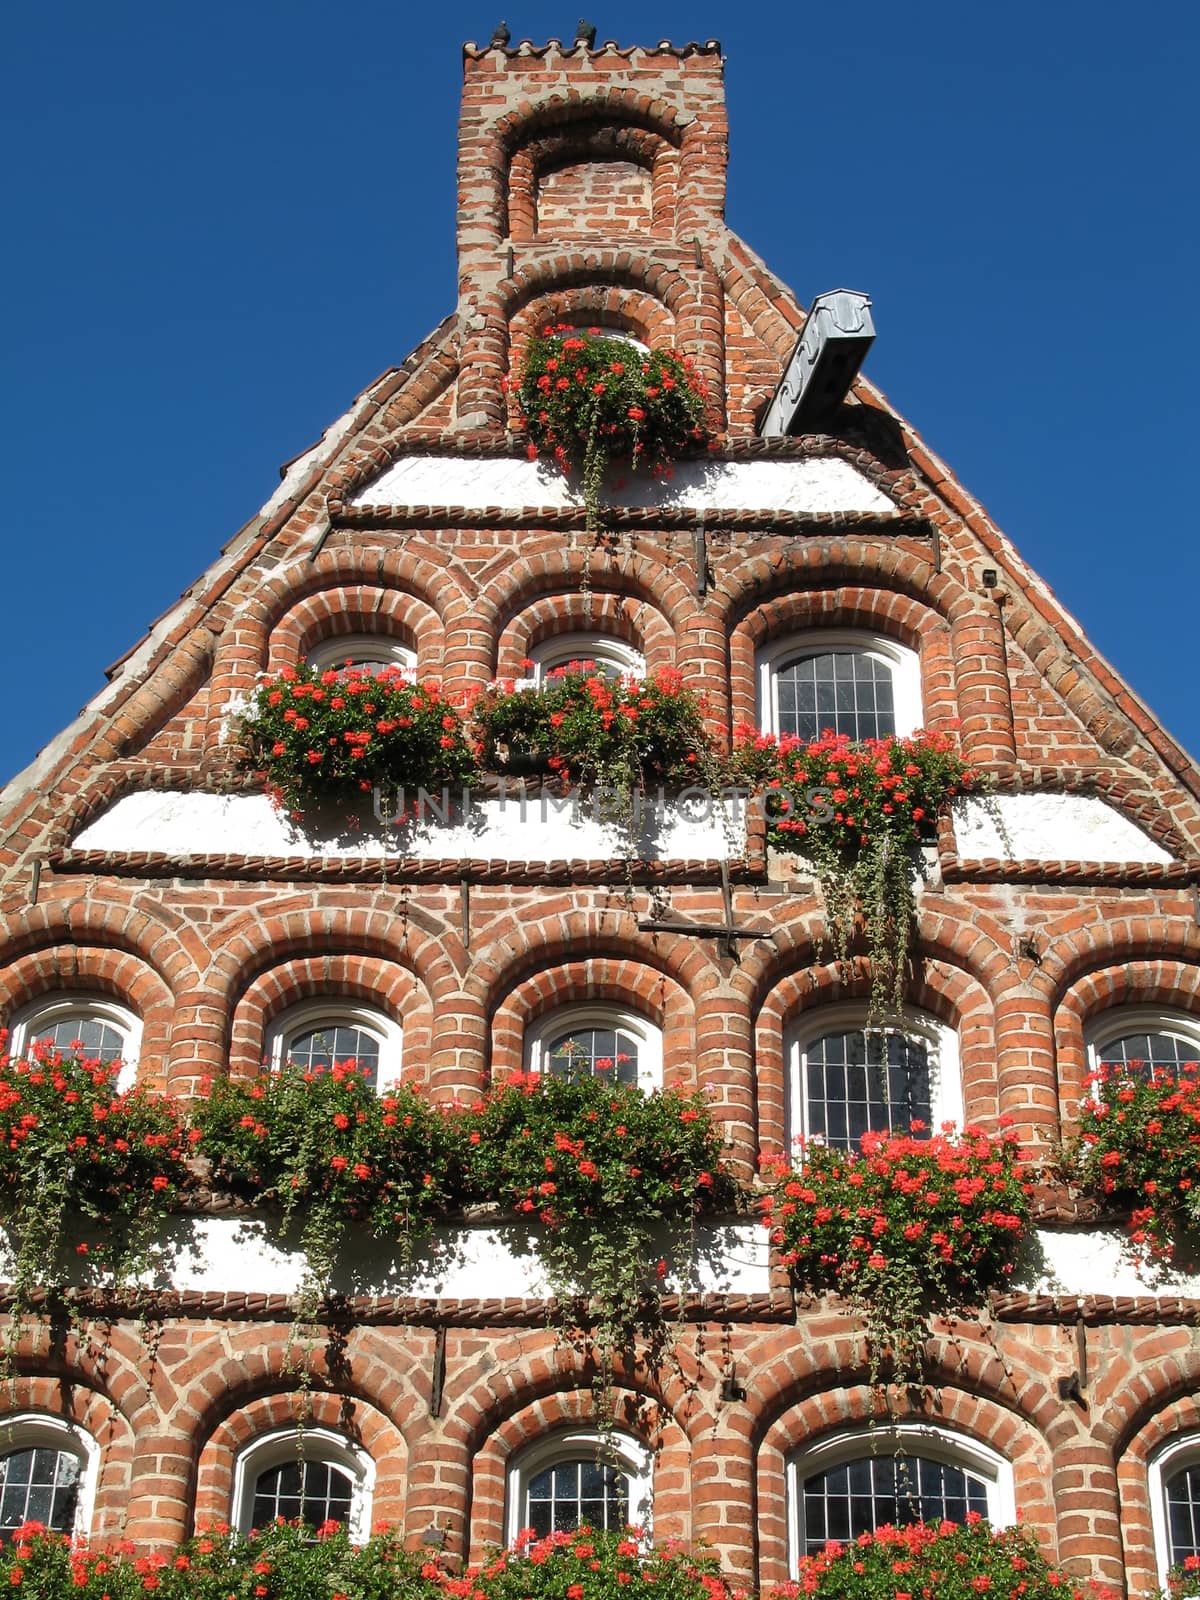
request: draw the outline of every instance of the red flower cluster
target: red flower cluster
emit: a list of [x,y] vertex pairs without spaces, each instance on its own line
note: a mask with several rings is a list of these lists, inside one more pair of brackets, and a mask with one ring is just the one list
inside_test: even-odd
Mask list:
[[1184,1063],[1177,1072],[1145,1068],[1136,1063],[1103,1066],[1088,1080],[1095,1094],[1081,1106],[1077,1172],[1083,1183],[1130,1212],[1130,1243],[1135,1257],[1152,1261],[1170,1261],[1181,1232],[1195,1232],[1200,1218],[1200,1063]]
[[599,490],[606,464],[618,457],[663,474],[681,453],[704,445],[708,438],[707,389],[690,356],[659,350],[643,351],[622,340],[599,336],[599,329],[585,335],[561,324],[548,326],[529,345],[519,381],[504,387],[515,389],[520,424],[529,433],[528,456],[534,460],[543,448],[561,468],[581,470],[590,530],[599,526]]
[[804,1286],[865,1297],[887,1292],[888,1281],[899,1275],[919,1285],[933,1304],[969,1304],[1011,1275],[1016,1249],[1028,1225],[1027,1190],[1016,1133],[1007,1125],[994,1135],[969,1127],[959,1134],[948,1125],[931,1138],[915,1123],[910,1134],[868,1133],[862,1137],[860,1154],[831,1149],[815,1142],[805,1145],[797,1168],[780,1158],[764,1158],[763,1167],[773,1186],[761,1202],[763,1220],[788,1267]]
[[796,1600],[810,1595],[822,1600],[919,1600],[936,1595],[937,1600],[975,1600],[983,1594],[994,1600],[1114,1600],[1116,1596],[1091,1584],[1082,1590],[1071,1578],[1050,1566],[1029,1530],[1016,1527],[996,1531],[976,1513],[968,1513],[963,1525],[945,1521],[935,1524],[918,1523],[902,1528],[883,1526],[846,1544],[830,1543],[821,1553],[801,1558],[797,1580],[773,1589],[765,1600]]
[[477,772],[457,708],[444,698],[437,682],[415,684],[400,667],[386,666],[376,671],[323,671],[305,666],[287,669],[258,686],[249,710],[242,719],[242,733],[270,795],[295,816],[323,796],[344,802],[381,785],[392,791],[404,786],[414,801],[418,787],[434,792],[468,782]]
[[690,1553],[680,1546],[648,1547],[636,1528],[621,1533],[582,1526],[571,1532],[555,1532],[539,1539],[530,1529],[520,1535],[512,1551],[496,1552],[461,1575],[444,1574],[431,1562],[425,1573],[452,1600],[576,1600],[612,1600],[617,1593],[632,1600],[746,1600],[741,1591],[731,1591],[710,1554]]
[[0,1057],[0,1214],[17,1239],[17,1291],[34,1281],[57,1282],[68,1217],[73,1228],[93,1226],[99,1238],[77,1244],[77,1251],[95,1272],[119,1281],[139,1265],[186,1178],[188,1144],[176,1106],[141,1089],[116,1090],[119,1065],[63,1055],[51,1047],[34,1045],[26,1059]]
[[957,754],[953,739],[944,734],[920,731],[910,736],[853,742],[848,736],[826,733],[814,741],[763,734],[745,723],[735,726],[735,771],[765,796],[769,840],[779,848],[807,850],[817,837],[845,856],[853,856],[883,834],[905,848],[933,836],[938,812],[949,798],[972,790],[977,778]]
[[714,756],[704,725],[707,708],[703,700],[682,687],[681,675],[673,668],[660,668],[649,680],[630,676],[614,680],[575,662],[569,668],[555,671],[539,687],[516,689],[510,684],[498,684],[477,699],[471,711],[477,730],[476,754],[485,765],[504,768],[513,750],[535,757],[566,786],[604,784],[624,789],[699,781]]

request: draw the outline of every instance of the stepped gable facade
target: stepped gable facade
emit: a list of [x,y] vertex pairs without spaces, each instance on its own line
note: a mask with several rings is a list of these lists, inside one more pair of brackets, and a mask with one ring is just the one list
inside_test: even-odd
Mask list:
[[[463,839],[438,832],[385,869],[370,843],[307,840],[273,812],[240,768],[231,723],[262,675],[326,652],[404,661],[458,695],[573,653],[647,671],[673,665],[725,715],[772,725],[781,687],[836,664],[891,686],[896,729],[956,729],[967,760],[994,776],[1005,824],[944,820],[920,895],[909,1017],[947,1106],[986,1126],[1008,1113],[1031,1150],[1049,1151],[1073,1125],[1095,1050],[1131,1034],[1200,1041],[1200,774],[948,469],[864,377],[821,433],[765,440],[756,430],[806,318],[794,295],[723,222],[728,138],[719,45],[465,47],[458,178],[458,308],[286,469],[275,495],[120,663],[93,702],[0,797],[0,1006],[15,1043],[93,1023],[149,1085],[194,1097],[206,1078],[249,1074],[319,1020],[360,1029],[438,1101],[473,1095],[567,1025],[630,1031],[653,1077],[706,1090],[743,1179],[790,1138],[812,1051],[861,1033],[870,975],[830,961],[816,887],[770,854],[753,824],[733,851],[717,829],[632,868],[566,820]],[[869,1434],[873,1405],[860,1326],[842,1306],[798,1297],[750,1224],[685,1308],[691,1320],[669,1372],[631,1363],[617,1375],[617,1473],[659,1537],[706,1541],[751,1585],[787,1577],[813,1500],[836,1498],[835,1468],[896,1440],[999,1520],[1020,1518],[1067,1569],[1140,1592],[1155,1586],[1166,1546],[1164,1505],[1200,1454],[1200,1299],[1185,1280],[1166,1293],[1136,1281],[1065,1191],[1041,1197],[1049,1268],[978,1317],[938,1323],[929,1347],[929,1404]],[[313,1349],[308,1454],[344,1478],[358,1514],[464,1559],[506,1539],[531,1484],[555,1467],[599,1462],[588,1373],[503,1262],[484,1260],[453,1285],[348,1271],[338,1341]],[[206,1520],[241,1515],[296,1420],[299,1383],[288,1353],[296,1263],[211,1218],[198,1257],[153,1304],[153,1359],[132,1312],[80,1331],[23,1329],[16,1380],[0,1397],[0,1452],[54,1449],[75,1461],[82,1488],[72,1515],[94,1537],[167,1544]],[[570,485],[526,456],[504,380],[535,330],[589,324],[694,357],[720,422],[717,449],[664,484],[610,483],[605,538],[594,546]],[[747,929],[740,940],[638,927],[664,903],[678,922]]]

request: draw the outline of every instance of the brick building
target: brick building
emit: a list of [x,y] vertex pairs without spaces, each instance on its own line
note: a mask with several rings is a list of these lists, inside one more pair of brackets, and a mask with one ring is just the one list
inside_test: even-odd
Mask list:
[[[620,48],[467,46],[459,146],[458,309],[286,470],[277,493],[113,672],[107,688],[2,796],[0,1001],[16,1047],[53,1034],[126,1059],[143,1082],[192,1096],[205,1076],[244,1074],[334,1028],[439,1099],[469,1094],[571,1031],[622,1031],[644,1075],[705,1088],[743,1175],[806,1123],[814,1062],[852,1055],[863,1035],[868,972],[848,981],[822,950],[823,907],[813,885],[770,856],[752,826],[735,852],[718,830],[671,844],[633,873],[569,821],[429,838],[382,872],[378,841],[315,840],[290,830],[238,772],[228,724],[260,675],[298,661],[403,661],[458,693],[584,655],[626,671],[672,664],[736,719],[792,728],[804,684],[854,683],[855,733],[958,725],[966,757],[996,775],[1004,839],[976,812],[945,821],[919,902],[918,946],[903,1029],[932,1071],[934,1108],[988,1123],[1009,1112],[1032,1150],[1051,1148],[1075,1117],[1091,1060],[1122,1049],[1179,1056],[1200,1050],[1200,951],[1194,885],[1200,848],[1200,775],[935,455],[863,378],[817,431],[764,439],[758,428],[805,320],[790,292],[723,223],[727,136],[719,46]],[[625,1495],[662,1536],[704,1539],[752,1583],[785,1578],[816,1507],[845,1498],[849,1463],[888,1457],[888,1440],[929,1465],[928,1505],[974,1505],[1028,1523],[1070,1570],[1145,1591],[1168,1556],[1167,1508],[1200,1505],[1199,1298],[1184,1279],[1156,1294],[1132,1277],[1112,1239],[1052,1192],[1043,1201],[1045,1268],[979,1320],[940,1324],[929,1350],[930,1406],[873,1432],[861,1329],[840,1307],[797,1299],[751,1229],[729,1234],[671,1374],[621,1373],[615,1466],[598,1455],[587,1377],[491,1241],[453,1283],[348,1262],[349,1319],[337,1363],[317,1347],[306,1460],[354,1518],[400,1522],[411,1541],[474,1555],[527,1519],[529,1495]],[[47,1456],[78,1484],[68,1513],[95,1536],[171,1542],[207,1518],[250,1519],[293,1449],[297,1377],[285,1360],[296,1262],[220,1216],[192,1220],[195,1248],[160,1301],[152,1362],[135,1318],[117,1316],[103,1339],[26,1330],[0,1443],[13,1482]],[[690,352],[708,383],[724,428],[719,450],[663,485],[611,484],[608,541],[591,549],[578,500],[558,477],[525,460],[501,382],[546,320],[586,324]],[[638,927],[666,903],[676,921],[749,930],[739,941]]]

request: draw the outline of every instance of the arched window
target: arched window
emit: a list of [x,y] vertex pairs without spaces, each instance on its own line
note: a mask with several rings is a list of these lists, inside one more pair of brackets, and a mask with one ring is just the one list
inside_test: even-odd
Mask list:
[[919,661],[915,653],[891,640],[855,632],[833,633],[821,632],[778,641],[758,653],[759,724],[764,732],[810,741],[829,731],[857,740],[910,734],[922,724]]
[[1184,1063],[1200,1061],[1200,1022],[1184,1014],[1149,1008],[1119,1007],[1103,1014],[1086,1030],[1091,1070],[1098,1070],[1101,1066],[1123,1068],[1148,1077],[1157,1069],[1175,1073]]
[[593,633],[572,632],[548,639],[532,648],[533,682],[540,684],[553,674],[582,666],[610,678],[625,676],[643,677],[645,670],[644,658],[640,652],[620,639]]
[[507,1503],[507,1538],[511,1544],[523,1530],[532,1529],[539,1538],[553,1532],[570,1531],[583,1524],[599,1529],[622,1529],[629,1524],[649,1532],[651,1515],[651,1460],[649,1451],[631,1436],[616,1432],[601,1437],[592,1431],[562,1431],[522,1451],[509,1471]]
[[363,1543],[369,1535],[371,1502],[374,1485],[374,1463],[366,1452],[326,1429],[285,1429],[258,1438],[241,1451],[235,1465],[232,1522],[242,1532],[264,1527],[281,1516],[288,1521],[300,1520],[315,1529],[330,1521],[346,1526],[352,1540]]
[[790,1561],[793,1574],[802,1556],[819,1553],[830,1539],[844,1544],[885,1524],[901,1526],[917,1522],[962,1521],[968,1512],[977,1512],[1001,1527],[1015,1520],[1011,1466],[1001,1455],[976,1441],[924,1424],[898,1424],[893,1427],[839,1434],[798,1451],[789,1462]]
[[529,1071],[567,1077],[584,1075],[603,1077],[606,1081],[641,1088],[646,1094],[662,1086],[662,1047],[660,1030],[641,1016],[609,1006],[586,1006],[551,1011],[526,1037],[526,1066]]
[[99,1454],[95,1441],[83,1430],[57,1417],[27,1412],[0,1421],[0,1542],[8,1543],[14,1530],[33,1520],[56,1532],[83,1538],[90,1529]]
[[122,1063],[116,1081],[121,1090],[134,1087],[141,1037],[141,1022],[129,1009],[105,997],[85,994],[45,995],[13,1015],[8,1048],[14,1057],[26,1055],[35,1043],[55,1049],[65,1058],[78,1053],[82,1059],[97,1060],[105,1064]]
[[306,1068],[327,1067],[350,1060],[357,1061],[378,1093],[394,1087],[401,1075],[402,1028],[376,1009],[332,998],[290,1008],[271,1024],[267,1033],[267,1057],[273,1071],[289,1060]]
[[[1149,1464],[1149,1485],[1155,1548],[1161,1582],[1166,1589],[1168,1571],[1173,1566],[1180,1566],[1190,1557],[1200,1557],[1200,1434],[1191,1434],[1168,1442],[1155,1453]],[[1184,1593],[1195,1593],[1194,1582]]]
[[803,1015],[785,1037],[788,1069],[788,1142],[817,1139],[833,1147],[856,1150],[864,1132],[893,1130],[906,1133],[915,1120],[933,1132],[942,1122],[963,1120],[957,1038],[953,1030],[932,1018],[914,1012],[905,1016],[902,1027],[868,1027],[862,1007],[819,1008]]
[[416,675],[416,652],[400,641],[381,634],[357,633],[337,636],[320,641],[308,654],[308,665],[319,671],[376,673],[384,667],[398,667],[406,674]]

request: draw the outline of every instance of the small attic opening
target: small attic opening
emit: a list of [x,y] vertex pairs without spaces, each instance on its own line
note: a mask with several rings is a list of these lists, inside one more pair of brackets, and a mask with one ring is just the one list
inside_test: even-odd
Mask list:
[[536,238],[619,237],[642,235],[671,236],[674,230],[679,158],[677,146],[658,129],[612,122],[611,116],[598,117],[594,113],[561,129],[527,131],[528,137],[514,152],[509,170],[507,208],[510,237],[519,242]]

